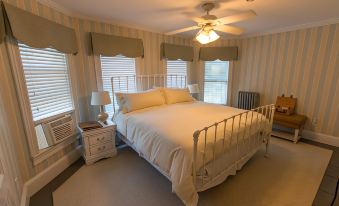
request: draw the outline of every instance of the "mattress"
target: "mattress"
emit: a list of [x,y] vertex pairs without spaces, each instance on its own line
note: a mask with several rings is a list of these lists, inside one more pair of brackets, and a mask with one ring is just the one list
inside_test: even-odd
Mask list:
[[[196,101],[191,102],[166,105],[148,108],[128,113],[118,113],[115,117],[118,132],[125,136],[139,154],[150,162],[171,180],[172,184],[172,189],[186,205],[196,205],[198,201],[198,188],[196,188],[192,178],[193,148],[193,133],[197,130],[225,119],[244,112],[245,110],[213,104],[204,103]],[[233,119],[229,120],[225,128],[224,124],[220,124],[217,129],[209,129],[206,135],[206,146],[204,141],[205,135],[203,131],[200,135],[198,143],[197,170],[199,174],[197,182],[208,177],[213,172],[219,172],[231,165],[236,169],[242,165],[237,166],[238,160],[248,158],[248,154],[252,154],[260,143],[258,136],[259,133],[269,129],[269,122],[264,119],[262,115],[254,112],[250,112],[243,116],[240,121],[238,116]],[[221,162],[222,167],[216,168],[209,165],[212,160],[216,160]],[[230,151],[228,155],[224,155],[226,151]],[[233,128],[231,122],[234,121]]]

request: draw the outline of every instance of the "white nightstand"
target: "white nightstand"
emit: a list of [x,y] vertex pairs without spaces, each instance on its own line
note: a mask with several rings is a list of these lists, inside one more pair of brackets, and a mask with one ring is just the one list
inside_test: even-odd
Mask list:
[[107,158],[115,156],[117,152],[115,145],[115,138],[116,124],[110,121],[107,121],[107,125],[103,124],[102,123],[103,127],[101,128],[85,131],[78,127],[79,131],[81,132],[83,143],[84,148],[83,151],[83,156],[85,160],[87,165],[92,164],[97,161],[103,158]]

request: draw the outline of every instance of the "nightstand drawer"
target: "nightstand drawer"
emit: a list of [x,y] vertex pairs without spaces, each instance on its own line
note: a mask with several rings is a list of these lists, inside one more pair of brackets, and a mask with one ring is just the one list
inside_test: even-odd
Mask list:
[[94,146],[92,146],[89,148],[90,154],[90,155],[94,155],[100,153],[110,150],[112,150],[113,146],[113,142],[111,141],[112,142],[107,142],[107,143]]
[[113,136],[112,132],[108,132],[104,133],[98,134],[96,136],[92,136],[88,138],[89,144],[90,146],[98,144],[100,144],[104,143],[108,141],[112,141]]

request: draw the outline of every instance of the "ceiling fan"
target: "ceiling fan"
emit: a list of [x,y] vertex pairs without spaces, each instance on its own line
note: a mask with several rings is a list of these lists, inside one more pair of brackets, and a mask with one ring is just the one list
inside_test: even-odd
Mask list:
[[202,44],[206,44],[212,42],[216,40],[220,37],[214,30],[235,35],[239,35],[243,33],[244,29],[235,26],[227,25],[229,24],[246,20],[255,17],[256,13],[252,10],[234,15],[220,18],[218,18],[214,15],[210,14],[210,12],[216,5],[212,2],[207,2],[201,5],[202,8],[207,14],[199,18],[193,18],[194,21],[197,22],[197,25],[172,31],[165,34],[167,35],[171,35],[189,31],[193,30],[200,29],[195,38]]

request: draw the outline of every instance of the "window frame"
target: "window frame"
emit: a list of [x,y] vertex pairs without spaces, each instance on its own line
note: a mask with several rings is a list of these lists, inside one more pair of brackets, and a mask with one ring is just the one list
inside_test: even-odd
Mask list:
[[[71,82],[71,78],[69,62],[69,57],[67,54],[63,53],[65,56],[65,61],[67,68],[68,81],[69,85],[72,109],[66,111],[53,115],[49,116],[36,120],[33,119],[34,123],[36,126],[45,122],[56,119],[65,115],[73,113],[75,110],[73,94],[73,87]],[[22,62],[20,50],[19,48],[20,61],[24,72],[24,69]],[[23,72],[25,80],[26,81],[25,73]],[[31,46],[25,45],[26,46],[30,47]],[[62,53],[62,52],[57,51],[57,52]],[[19,45],[18,48],[20,47]]]
[[[233,72],[232,74],[233,68],[233,62],[231,61],[226,61],[224,62],[228,62],[228,78],[226,81],[226,85],[227,87],[225,91],[226,91],[226,96],[225,94],[226,100],[227,101],[223,104],[220,105],[222,105],[231,106],[232,98],[232,83],[231,85],[232,80]],[[209,61],[203,61],[203,65],[202,82],[202,88],[203,88],[201,92],[202,94],[203,100],[204,102],[205,94],[205,73],[206,63]],[[217,60],[212,60],[215,61]],[[212,80],[211,82],[213,82]],[[217,82],[216,80],[215,82]],[[222,82],[224,82],[223,80]]]
[[[101,60],[100,55],[95,54],[94,57],[94,63],[96,78],[97,90],[99,91],[103,91],[103,82],[102,75]],[[127,57],[125,56],[127,58],[134,58],[135,62],[134,60],[135,75],[138,75],[138,68],[137,70],[139,63],[140,65],[140,58],[138,57]],[[114,103],[112,98],[112,100],[112,106],[115,106],[113,105]],[[104,109],[105,111],[105,106]],[[99,112],[99,107],[98,110]],[[117,54],[116,56],[118,56]],[[125,55],[121,55],[123,56]],[[113,55],[112,57],[114,57]]]
[[25,76],[18,43],[15,39],[9,39],[8,43],[6,43],[8,53],[13,73],[14,81],[17,94],[19,101],[19,105],[24,128],[28,144],[32,159],[33,165],[37,165],[74,142],[81,137],[77,134],[73,137],[67,139],[58,144],[49,146],[49,147],[40,150],[38,146],[38,142],[37,137],[35,130],[36,124],[56,119],[66,114],[71,114],[74,118],[75,124],[77,124],[79,119],[79,112],[78,105],[75,103],[78,98],[76,87],[76,75],[74,57],[70,54],[65,54],[68,68],[68,72],[69,76],[71,97],[72,97],[73,110],[42,119],[34,122],[30,103],[27,89]]
[[[184,83],[184,85],[188,85],[188,77],[190,70],[189,71],[190,66],[190,62],[184,60],[178,59],[176,60],[166,60],[165,63],[165,71],[166,75],[170,75],[168,73],[168,61],[180,61],[185,63],[186,65],[186,70],[185,74],[186,78],[186,83]],[[168,86],[167,84],[166,87]]]

